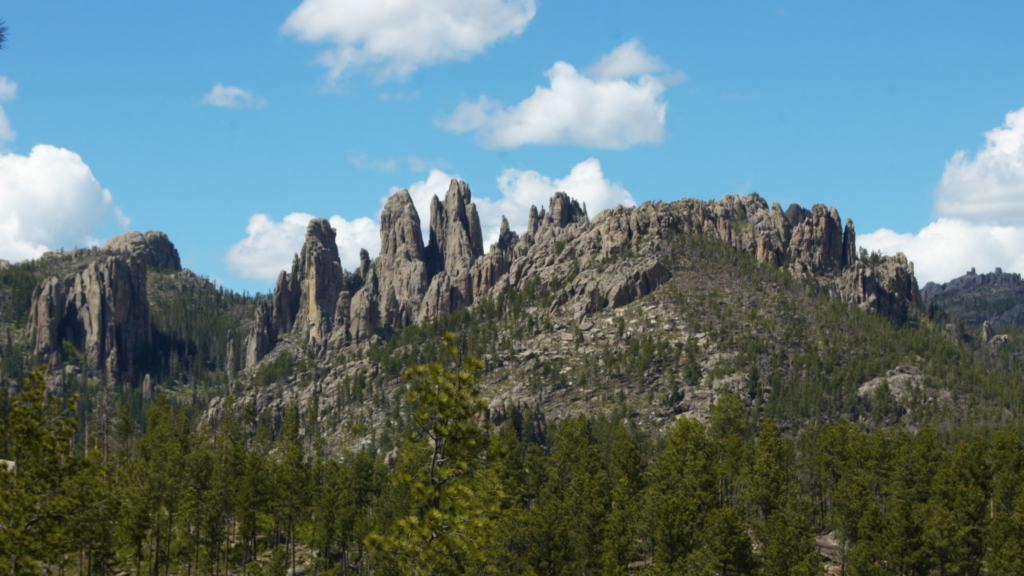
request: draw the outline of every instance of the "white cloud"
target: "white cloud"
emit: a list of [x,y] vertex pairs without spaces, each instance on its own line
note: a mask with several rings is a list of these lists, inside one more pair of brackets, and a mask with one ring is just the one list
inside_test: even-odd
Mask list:
[[[60,248],[95,244],[92,234],[103,224],[113,203],[110,191],[102,187],[79,155],[68,150],[48,145],[36,145],[27,156],[12,154],[0,154],[0,258],[14,261],[37,257],[46,251]],[[126,226],[128,220],[118,208],[114,208],[114,218]]]
[[664,70],[664,66],[657,57],[651,56],[642,45],[636,37],[616,48],[610,53],[604,56],[590,68],[589,75],[596,78],[607,80],[619,80],[644,75],[649,75]]
[[212,88],[210,92],[203,96],[201,103],[207,105],[226,108],[247,108],[260,109],[266,105],[266,100],[254,96],[252,92],[233,86],[225,86],[219,83]]
[[972,268],[976,268],[980,271],[990,271],[997,267],[1015,271],[1024,271],[1024,228],[973,223],[962,220],[940,218],[915,234],[911,233],[900,234],[888,229],[882,229],[869,234],[858,236],[858,245],[870,251],[880,251],[886,254],[905,253],[914,264],[916,276],[922,286],[929,281],[942,283],[962,275]]
[[[586,205],[588,213],[592,216],[605,209],[619,205],[632,206],[636,204],[630,193],[619,184],[611,182],[605,178],[599,160],[590,158],[574,166],[568,175],[562,178],[552,178],[531,170],[505,169],[497,179],[498,189],[502,196],[496,200],[474,193],[474,198],[481,220],[481,225],[486,249],[497,240],[503,215],[508,219],[510,227],[521,234],[526,231],[530,206],[546,207],[555,192],[562,191]],[[460,178],[435,169],[429,173],[427,180],[414,183],[408,189],[419,214],[425,238],[429,236],[429,205],[434,194],[443,201],[451,180]]]
[[962,275],[972,267],[986,272],[998,267],[1024,273],[1024,184],[1024,108],[1006,115],[1005,125],[985,133],[987,143],[972,159],[963,151],[956,152],[946,164],[942,178],[936,189],[935,211],[938,219],[916,233],[897,233],[887,228],[858,237],[858,244],[866,249],[891,254],[902,251],[914,262],[916,275],[920,282],[945,282]]
[[[0,76],[0,102],[13,100],[16,96],[17,84],[9,79],[5,76]],[[2,106],[0,106],[0,142],[13,141],[16,136],[16,132],[11,128],[9,120]]]
[[644,143],[659,143],[663,140],[667,104],[662,98],[666,85],[666,79],[651,74],[663,68],[659,62],[645,52],[637,40],[631,40],[604,57],[585,75],[569,64],[559,61],[545,74],[551,83],[549,87],[538,86],[532,95],[517,105],[506,107],[482,95],[477,102],[462,102],[442,124],[444,129],[458,133],[475,131],[482,145],[497,148],[512,148],[526,144],[569,144],[596,148],[621,149]]
[[[242,278],[274,281],[281,270],[290,270],[293,256],[302,249],[308,223],[314,216],[298,212],[287,215],[279,222],[274,222],[265,214],[256,214],[251,217],[246,229],[247,237],[229,248],[225,261],[229,271]],[[343,267],[349,271],[359,266],[359,248],[365,248],[373,255],[378,254],[380,241],[378,224],[370,218],[364,217],[349,221],[336,215],[329,219],[332,226],[336,231],[339,254]]]
[[16,96],[17,83],[9,80],[6,76],[0,76],[0,101],[12,100]]
[[631,207],[637,205],[632,196],[622,185],[610,181],[604,176],[599,160],[591,157],[573,167],[568,175],[556,180],[532,170],[505,169],[497,180],[503,198],[493,202],[485,198],[478,201],[482,221],[489,223],[488,229],[483,230],[487,245],[497,241],[502,214],[506,216],[512,229],[522,234],[526,230],[530,205],[547,208],[550,199],[555,193],[561,191],[585,205],[589,216],[593,216],[603,210],[620,205]]
[[305,0],[290,14],[283,26],[284,31],[308,42],[326,42],[336,45],[318,56],[319,62],[329,68],[329,77],[334,80],[349,69],[367,68],[376,70],[381,77],[405,77],[419,67],[449,60],[466,60],[502,38],[520,34],[532,19],[536,11],[535,0],[381,0],[370,2],[359,0]]
[[1020,226],[1024,224],[1024,108],[1006,114],[1005,125],[985,133],[986,144],[971,160],[964,151],[959,151],[947,162],[942,179],[936,191],[936,212],[938,216],[959,218],[975,222]]
[[328,219],[337,233],[337,242],[341,261],[346,270],[351,270],[358,267],[360,249],[366,249],[372,257],[376,257],[380,249],[380,234],[378,222],[368,217],[362,217],[349,221],[336,215]]
[[[522,233],[527,229],[529,206],[547,207],[551,196],[559,190],[586,204],[589,215],[619,205],[636,206],[630,193],[619,184],[611,182],[605,178],[598,160],[591,158],[576,165],[566,177],[554,179],[534,171],[507,169],[496,179],[502,197],[496,200],[475,194],[473,199],[479,211],[486,250],[497,241],[502,215],[507,217],[512,229]],[[256,214],[251,217],[246,230],[247,236],[228,250],[225,260],[230,273],[243,278],[274,281],[281,270],[290,270],[293,255],[301,250],[308,222],[314,216],[304,213],[291,213],[277,223],[264,214]],[[359,265],[359,250],[364,247],[373,259],[380,253],[379,211],[374,218],[362,217],[349,221],[336,215],[330,218],[331,225],[336,230],[339,253],[344,269],[351,270]],[[419,216],[425,243],[429,237],[429,207],[433,196],[444,199],[452,179],[462,179],[435,168],[431,169],[426,179],[412,184],[407,188]],[[389,196],[400,189],[392,186]],[[381,207],[388,200],[386,196],[381,199]]]

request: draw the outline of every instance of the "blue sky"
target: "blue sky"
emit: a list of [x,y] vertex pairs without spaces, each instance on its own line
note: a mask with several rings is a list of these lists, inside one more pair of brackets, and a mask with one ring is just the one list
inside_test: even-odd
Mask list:
[[[373,237],[381,199],[396,187],[412,189],[420,204],[454,175],[468,181],[476,198],[488,198],[491,213],[519,208],[557,188],[567,188],[597,205],[757,192],[770,202],[835,205],[869,247],[909,253],[923,279],[945,280],[972,266],[1024,271],[1024,117],[1006,116],[1024,108],[1024,4],[1017,2],[775,2],[553,2],[522,0],[391,0],[372,4],[345,0],[234,1],[157,3],[15,0],[0,7],[10,38],[0,57],[0,102],[9,130],[0,122],[0,210],[19,216],[17,224],[0,213],[0,257],[18,261],[37,250],[100,241],[128,229],[167,231],[188,267],[238,289],[266,291],[281,260],[288,262],[304,217],[332,217],[351,246]],[[460,23],[461,34],[409,24],[409,12],[421,9]],[[551,97],[529,100],[539,87]]]

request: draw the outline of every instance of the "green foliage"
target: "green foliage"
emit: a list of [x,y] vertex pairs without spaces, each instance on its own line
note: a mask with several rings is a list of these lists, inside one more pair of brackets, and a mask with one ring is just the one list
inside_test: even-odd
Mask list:
[[75,433],[74,397],[66,401],[45,395],[46,386],[41,373],[32,371],[26,378],[20,392],[13,397],[0,425],[4,442],[1,453],[5,462],[0,463],[0,572],[17,576],[38,573],[46,566],[61,562],[74,540],[90,539],[89,528],[83,521],[89,517],[108,522],[113,521],[98,508],[97,497],[103,472],[93,467],[91,456],[69,457],[68,446]]
[[35,288],[45,277],[42,267],[36,261],[29,261],[12,265],[0,271],[0,323],[18,326],[24,326],[27,320],[32,294]]
[[408,401],[416,406],[413,417],[418,430],[402,446],[403,457],[420,462],[418,469],[395,478],[410,497],[410,514],[396,520],[388,531],[372,533],[367,540],[370,548],[406,574],[465,574],[478,570],[487,563],[488,540],[495,503],[487,500],[501,498],[495,477],[481,467],[480,456],[486,447],[484,432],[472,420],[482,407],[477,386],[477,373],[482,367],[477,360],[462,357],[454,345],[455,337],[450,334],[444,338],[454,368],[449,369],[438,363],[416,367],[407,371],[403,377],[411,383]]
[[259,388],[265,388],[272,385],[282,383],[293,374],[295,362],[293,356],[288,351],[280,354],[272,360],[261,364],[259,369],[252,379],[252,383]]

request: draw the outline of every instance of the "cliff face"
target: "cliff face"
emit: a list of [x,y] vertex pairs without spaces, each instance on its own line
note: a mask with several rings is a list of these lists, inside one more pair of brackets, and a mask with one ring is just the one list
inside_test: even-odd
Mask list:
[[146,296],[147,271],[145,262],[139,257],[108,256],[93,261],[84,268],[62,278],[52,277],[37,286],[33,294],[27,329],[35,352],[56,366],[61,360],[62,343],[66,340],[82,352],[88,368],[114,375],[129,370],[133,358],[147,350],[151,340],[148,302]]
[[[799,276],[811,276],[837,298],[902,324],[908,310],[922,302],[912,266],[902,254],[871,265],[858,259],[854,226],[848,219],[844,226],[836,209],[817,204],[809,210],[792,204],[786,211],[754,194],[745,197],[727,196],[719,201],[683,200],[607,210],[590,220],[584,208],[564,193],[556,193],[547,208],[531,208],[527,230],[520,238],[504,220],[498,242],[484,253],[479,216],[466,183],[453,180],[444,200],[431,200],[429,242],[424,247],[419,216],[406,190],[390,196],[381,215],[381,253],[375,261],[365,255],[358,271],[342,273],[333,234],[326,221],[311,221],[303,249],[290,274],[281,273],[272,298],[262,303],[247,344],[247,366],[257,363],[282,333],[297,331],[318,350],[368,341],[376,335],[434,318],[472,304],[483,295],[521,288],[530,280],[560,286],[554,305],[567,307],[579,319],[604,307],[620,307],[650,293],[672,276],[660,246],[681,232],[718,239],[769,264],[787,267]],[[572,261],[580,272],[567,279],[557,266]]]

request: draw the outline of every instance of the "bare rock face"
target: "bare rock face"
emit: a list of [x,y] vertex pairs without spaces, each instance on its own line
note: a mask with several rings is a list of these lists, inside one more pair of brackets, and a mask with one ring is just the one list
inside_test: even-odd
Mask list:
[[825,271],[840,270],[843,262],[843,233],[838,213],[834,208],[830,209],[818,203],[812,209],[809,214],[793,225],[790,254],[794,257],[793,261],[811,271]]
[[142,390],[143,399],[144,403],[148,403],[153,397],[153,393],[154,391],[152,379],[150,374],[145,374],[143,381]]
[[470,189],[465,182],[453,180],[443,203],[437,201],[436,197],[432,200],[431,209],[430,254],[432,258],[438,258],[438,262],[432,263],[432,272],[448,271],[450,276],[457,276],[459,271],[468,269],[479,256],[483,255],[482,234],[476,207],[472,202]]
[[381,214],[381,252],[375,263],[378,281],[377,291],[384,296],[382,302],[384,306],[381,311],[387,325],[402,327],[411,324],[428,285],[428,273],[420,221],[411,197],[404,189],[389,197]]
[[146,263],[138,256],[128,259],[121,256],[109,256],[91,262],[86,267],[63,278],[52,277],[39,285],[33,293],[29,315],[28,330],[36,353],[44,357],[59,357],[63,341],[68,341],[83,353],[88,368],[114,375],[127,371],[136,357],[147,352],[151,341],[149,321],[149,306],[146,296]]
[[984,321],[982,329],[982,338],[983,342],[988,343],[992,341],[995,337],[995,331],[993,326],[990,321]]
[[550,207],[547,215],[546,222],[559,229],[564,228],[570,224],[586,221],[587,217],[586,212],[575,199],[571,199],[565,192],[556,192],[550,201]]
[[857,260],[856,245],[856,236],[854,226],[852,220],[847,219],[843,235],[843,253],[842,268],[852,267]]
[[175,271],[182,271],[179,254],[175,247],[164,232],[148,231],[144,234],[136,231],[130,231],[122,235],[114,237],[107,241],[104,246],[105,252],[126,254],[130,257],[139,257],[150,267]]
[[877,266],[869,266],[859,260],[831,280],[830,290],[833,296],[843,301],[856,305],[864,311],[881,314],[898,325],[903,324],[911,307],[921,306],[921,297],[913,270],[913,266],[903,254],[885,258]]
[[293,330],[308,332],[310,344],[317,347],[326,343],[329,339],[332,328],[338,296],[344,287],[342,270],[336,242],[336,233],[326,219],[312,219],[307,228],[306,239],[298,261],[298,268],[293,271],[293,277],[298,279],[301,289],[299,305]]
[[343,273],[338,254],[335,231],[326,219],[314,219],[309,222],[302,252],[294,257],[291,273],[282,271],[278,276],[272,296],[258,304],[253,325],[245,341],[245,366],[253,366],[271,350],[279,336],[297,330],[307,335],[309,344],[320,350],[329,342],[333,328],[339,294],[353,282],[352,276]]
[[[808,210],[794,204],[784,211],[777,203],[770,206],[756,194],[705,201],[687,199],[606,210],[590,219],[584,207],[561,191],[553,196],[547,208],[530,207],[527,231],[520,237],[503,221],[497,242],[484,253],[479,216],[466,183],[453,180],[443,201],[431,199],[429,242],[424,247],[419,217],[407,190],[390,196],[381,215],[381,254],[375,261],[363,250],[359,269],[352,274],[342,273],[333,234],[326,221],[312,221],[301,257],[297,257],[291,274],[281,273],[266,320],[258,312],[253,335],[247,345],[247,360],[264,355],[279,333],[308,329],[310,342],[338,347],[366,342],[381,333],[428,320],[472,304],[483,295],[524,288],[531,280],[558,287],[552,307],[566,306],[579,319],[606,306],[622,307],[652,292],[672,277],[671,267],[661,248],[682,233],[714,238],[769,264],[788,267],[794,274],[812,277],[837,298],[900,323],[921,300],[912,266],[902,254],[870,263],[859,261],[852,220],[843,225],[837,210],[819,204]],[[271,337],[257,337],[261,329]]]
[[482,234],[478,213],[471,199],[471,192],[466,182],[452,180],[443,204],[434,196],[431,205],[431,218],[430,241],[426,249],[427,269],[431,276],[431,282],[427,289],[427,306],[417,315],[420,320],[433,318],[463,306],[472,304],[474,297],[472,270],[474,264],[483,254]]
[[254,321],[249,333],[246,337],[244,344],[246,367],[255,366],[272,348],[278,333],[274,326],[272,305],[266,300],[262,300],[257,303]]

